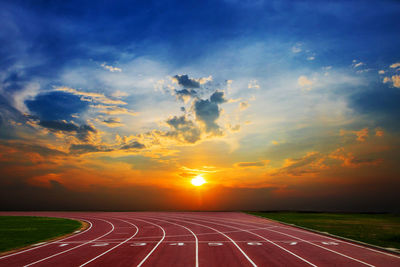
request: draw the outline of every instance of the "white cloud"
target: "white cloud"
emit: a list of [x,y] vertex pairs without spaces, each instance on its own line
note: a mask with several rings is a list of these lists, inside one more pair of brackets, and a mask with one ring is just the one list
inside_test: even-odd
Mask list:
[[107,97],[103,94],[91,92],[87,92],[79,91],[75,89],[67,87],[59,87],[54,90],[56,91],[61,91],[70,93],[79,96],[81,96],[81,100],[84,101],[94,102],[98,103],[114,105],[126,105],[127,103],[123,101],[119,100],[114,100]]
[[291,49],[293,53],[300,53],[302,51],[302,47],[301,49],[302,44],[300,43],[298,43],[294,45]]
[[125,97],[129,95],[128,93],[123,91],[118,90],[116,91],[110,95],[116,98],[121,98]]
[[315,56],[310,56],[306,59],[310,61],[315,60]]
[[122,69],[117,67],[114,67],[110,65],[108,65],[105,63],[101,64],[101,66],[105,69],[110,71],[111,72],[122,72]]
[[313,85],[313,81],[311,81],[311,80],[307,78],[308,77],[303,75],[299,77],[297,83],[298,81],[298,85],[300,85],[303,89],[310,90],[311,90],[311,86]]
[[378,73],[380,74],[384,74],[386,72],[383,70],[379,70]]
[[255,89],[259,89],[260,87],[257,80],[251,80],[248,85],[249,90],[250,89],[255,88]]

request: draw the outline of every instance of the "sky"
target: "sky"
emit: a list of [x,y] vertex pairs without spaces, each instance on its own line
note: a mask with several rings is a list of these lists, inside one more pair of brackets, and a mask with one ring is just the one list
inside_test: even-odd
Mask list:
[[[330,211],[399,211],[398,198],[400,183],[400,122],[400,1],[373,1],[262,0],[164,1],[3,1],[0,7],[0,210],[307,210]],[[199,188],[189,182],[198,175],[208,182]]]

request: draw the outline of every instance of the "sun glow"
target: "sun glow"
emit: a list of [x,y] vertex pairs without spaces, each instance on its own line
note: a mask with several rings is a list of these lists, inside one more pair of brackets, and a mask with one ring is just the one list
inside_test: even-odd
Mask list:
[[200,175],[197,176],[191,180],[192,185],[195,186],[201,186],[205,183],[206,183],[205,179]]

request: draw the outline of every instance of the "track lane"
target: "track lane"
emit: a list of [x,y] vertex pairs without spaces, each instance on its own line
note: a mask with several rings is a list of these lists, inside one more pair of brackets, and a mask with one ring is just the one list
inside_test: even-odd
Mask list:
[[136,236],[139,231],[139,229],[136,225],[129,222],[125,220],[122,219],[118,219],[129,224],[135,227],[136,228],[136,232],[133,235],[121,242],[104,252],[86,262],[80,265],[80,267],[82,267],[87,265],[93,262],[99,258],[110,252],[115,249],[129,241],[134,237]]
[[[178,226],[173,232],[171,227],[168,228],[169,232],[164,242],[164,246],[159,248],[158,253],[148,263],[149,266],[156,266],[160,263],[167,265],[169,263],[174,266],[192,266],[199,267],[199,254],[198,250],[199,245],[197,236],[191,229],[181,224],[176,223],[165,220],[152,217],[148,216],[145,220],[154,220]],[[191,237],[184,234],[182,234],[182,230],[181,228],[185,229],[195,239],[193,244]],[[175,248],[179,248],[178,252]],[[192,255],[194,251],[194,255]]]
[[[282,243],[281,247],[291,251],[295,255],[296,255],[302,259],[307,261],[309,263],[311,259],[315,265],[328,266],[360,266],[352,261],[354,261],[370,267],[375,266],[368,263],[366,263],[354,258],[337,252],[319,245],[287,234],[283,234],[287,237],[291,238],[293,243],[299,240],[303,242],[298,242],[294,246],[289,243]],[[252,233],[256,233],[260,236],[267,237],[271,239],[282,239],[282,233],[281,233],[272,229],[265,228],[267,229],[263,229],[248,231],[246,232]],[[330,255],[330,253],[334,253],[345,258],[343,258]],[[213,224],[215,223],[212,218],[207,220],[208,221]],[[273,231],[270,233],[266,234],[266,231]],[[229,224],[228,220],[223,223]],[[235,228],[240,229],[245,230],[245,228]],[[323,249],[327,251],[321,251],[320,249]],[[206,221],[201,219],[197,220]],[[318,257],[314,256],[318,254]],[[248,227],[247,223],[245,226]],[[245,224],[241,224],[242,226]]]
[[[154,252],[158,250],[158,248],[165,238],[165,229],[159,225],[137,217],[138,216],[133,217],[119,213],[114,213],[112,216],[117,219],[123,219],[128,222],[134,222],[139,229],[138,234],[127,242],[123,244],[103,257],[99,258],[94,262],[89,263],[88,266],[141,266],[145,263],[147,266],[147,260],[152,258]],[[115,240],[106,240],[111,242],[115,242]]]
[[[288,249],[258,234],[242,228],[232,226],[225,223],[224,224],[196,218],[197,217],[177,215],[177,217],[195,221],[200,221],[208,225],[211,224],[215,227],[219,227],[220,230],[230,234],[231,237],[234,238],[237,243],[241,244],[244,249],[247,249],[249,255],[253,258],[259,266],[279,266],[283,265],[298,266],[316,266],[315,264],[304,258],[294,253]],[[260,243],[266,241],[266,244]]]
[[[261,229],[256,231],[263,235],[273,236],[277,239],[281,239],[282,235],[287,237],[290,238],[299,245],[306,243],[352,260],[364,266],[399,266],[400,262],[400,257],[396,255],[390,254],[354,244],[338,239],[336,239],[308,231],[299,228],[287,226],[271,220],[263,220],[263,218],[258,218],[256,222],[253,221],[250,223],[244,220],[239,224],[236,219],[223,220],[232,223],[247,226],[251,225],[256,226],[265,225],[266,221],[270,225],[277,225],[272,229]],[[313,257],[327,262],[323,263],[325,266],[341,260],[337,257],[333,260],[327,260],[331,257],[324,257],[322,253],[318,253]],[[221,221],[220,219],[207,217],[207,219]],[[301,249],[301,253],[307,253],[308,249]],[[296,246],[295,249],[298,250],[299,246]],[[299,233],[305,234],[302,237]],[[276,236],[273,234],[277,234],[281,236]]]
[[[218,256],[223,257],[225,257],[227,261],[228,259],[227,257],[231,256],[235,258],[238,261],[234,261],[228,265],[232,266],[231,265],[232,263],[234,267],[237,263],[240,263],[239,267],[240,266],[258,266],[254,262],[238,244],[230,237],[224,233],[213,227],[204,224],[193,222],[186,220],[184,220],[176,219],[176,217],[170,218],[172,217],[164,217],[172,220],[175,221],[192,224],[207,228],[212,230],[221,235],[230,242],[226,244],[229,245],[233,245],[237,250],[225,251],[219,251],[220,255]],[[205,266],[219,266],[212,263],[207,263],[210,264]],[[241,253],[237,253],[237,251],[238,250]],[[243,257],[238,257],[238,255],[240,255]],[[213,242],[216,243],[221,243],[219,242]],[[243,258],[244,256],[245,260]]]
[[[146,266],[231,266],[253,266],[239,250],[238,246],[257,266],[311,266],[306,262],[301,260],[289,252],[296,254],[312,264],[320,266],[366,266],[362,263],[340,255],[343,254],[374,266],[400,266],[400,256],[388,253],[304,230],[261,218],[241,213],[229,212],[203,212],[199,213],[161,212],[110,213],[102,212],[32,212],[13,214],[0,212],[0,215],[28,215],[84,219],[92,222],[92,227],[69,237],[34,247],[0,259],[0,266],[22,266],[55,255],[34,265],[40,266],[78,266],[86,263],[86,266]],[[115,228],[111,234],[105,235],[112,227],[103,220],[107,220],[113,223]],[[106,246],[93,247],[92,244],[107,243]],[[293,241],[297,245],[290,245]],[[198,265],[194,261],[198,258]],[[339,244],[334,246],[332,242]]]
[[[374,265],[381,266],[400,266],[400,255],[382,251],[380,250],[350,242],[337,238],[332,237],[325,235],[309,231],[293,226],[282,224],[278,222],[265,218],[253,216],[257,219],[257,225],[259,225],[264,221],[271,222],[279,226],[275,230],[297,236],[303,239],[318,239],[317,242],[323,246],[328,246],[338,252],[344,253],[348,253],[350,252],[355,255],[362,260]],[[332,242],[335,243],[340,244],[340,246],[332,246]]]
[[[113,224],[107,220],[96,218],[99,220],[104,221],[111,225],[111,229],[107,232],[104,234],[100,236],[73,247],[62,251],[40,259],[29,263],[24,265],[24,267],[32,266],[35,265],[40,264],[40,266],[54,266],[54,263],[56,263],[56,266],[67,266],[76,258],[82,254],[80,253],[74,253],[76,249],[80,248],[80,250],[84,249],[84,246],[91,244],[96,241],[100,240],[104,237],[111,234],[115,229],[115,228],[114,224]],[[66,256],[65,253],[69,253]]]

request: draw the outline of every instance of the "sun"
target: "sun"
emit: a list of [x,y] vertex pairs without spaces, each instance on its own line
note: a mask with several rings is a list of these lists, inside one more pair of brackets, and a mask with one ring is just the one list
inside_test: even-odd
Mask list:
[[191,180],[192,185],[195,186],[201,186],[205,183],[206,183],[205,179],[200,175],[197,176]]

